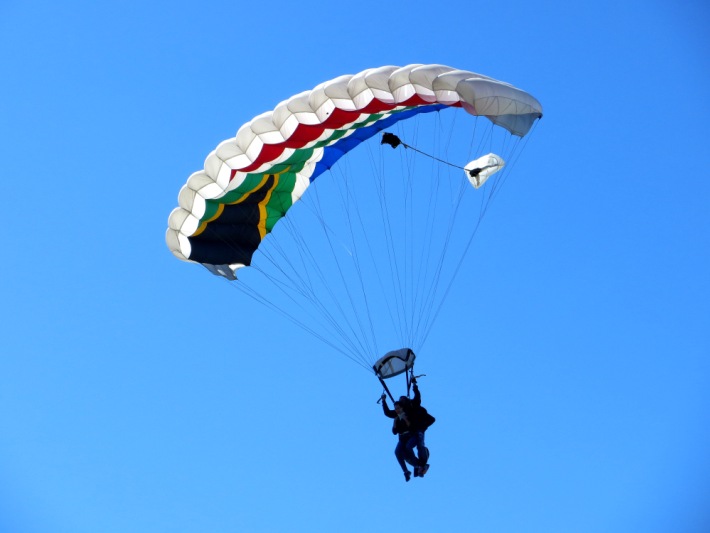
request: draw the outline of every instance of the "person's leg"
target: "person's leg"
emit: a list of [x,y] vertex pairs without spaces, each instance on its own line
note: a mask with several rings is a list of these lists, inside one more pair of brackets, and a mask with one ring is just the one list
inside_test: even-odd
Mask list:
[[395,455],[400,466],[401,467],[407,482],[410,480],[411,473],[408,469],[406,465],[404,456],[405,442],[399,441],[395,449]]
[[424,432],[418,432],[416,435],[417,438],[416,443],[417,453],[419,461],[419,466],[425,466],[428,461],[429,455],[428,450],[425,445],[425,439]]
[[399,441],[395,449],[395,455],[398,462],[404,473],[409,472],[409,471],[405,463],[405,446],[403,442]]
[[418,470],[415,471],[415,475],[422,477],[426,474],[429,468],[428,459],[429,461],[429,451],[425,444],[425,439],[424,432],[418,432],[417,435],[416,444],[419,461]]
[[420,464],[419,460],[414,451],[414,447],[416,446],[418,439],[415,435],[409,437],[404,448],[404,457],[407,463],[415,467],[415,477],[418,475],[416,470]]

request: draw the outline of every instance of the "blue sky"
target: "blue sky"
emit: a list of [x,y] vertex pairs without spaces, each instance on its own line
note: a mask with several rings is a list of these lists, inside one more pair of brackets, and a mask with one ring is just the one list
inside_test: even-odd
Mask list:
[[[710,116],[709,8],[704,2],[474,3],[364,2],[327,6],[318,2],[3,2],[0,8],[0,124],[4,221],[0,379],[0,530],[21,533],[67,532],[406,531],[697,533],[710,528],[710,233],[708,154],[704,137]],[[352,362],[200,268],[177,261],[163,244],[166,222],[180,187],[213,148],[245,122],[289,96],[339,75],[377,66],[438,62],[502,79],[533,93],[544,105],[545,115],[491,210],[418,361],[425,404],[438,420],[427,435],[433,463],[427,478],[405,484],[393,457],[394,440],[375,400],[382,390],[376,380]]]

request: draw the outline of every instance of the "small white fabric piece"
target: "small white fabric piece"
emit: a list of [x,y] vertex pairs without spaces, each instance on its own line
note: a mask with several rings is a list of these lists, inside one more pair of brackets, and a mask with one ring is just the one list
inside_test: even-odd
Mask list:
[[209,271],[215,275],[221,276],[231,281],[237,280],[236,273],[236,269],[244,265],[215,265],[204,263],[203,264]]
[[[464,167],[466,174],[466,176],[473,186],[477,189],[483,185],[489,177],[503,168],[505,164],[504,158],[492,153],[488,154],[470,162]],[[472,176],[471,171],[475,171]]]

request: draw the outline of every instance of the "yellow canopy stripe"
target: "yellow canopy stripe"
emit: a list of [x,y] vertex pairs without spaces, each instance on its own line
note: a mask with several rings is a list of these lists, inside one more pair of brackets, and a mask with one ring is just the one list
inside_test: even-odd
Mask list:
[[[237,199],[231,202],[224,204],[219,204],[214,214],[210,217],[202,221],[193,236],[198,236],[204,231],[210,222],[220,217],[224,209],[224,205],[235,205],[243,202],[254,194],[264,192],[264,197],[257,205],[259,213],[258,231],[262,240],[266,234],[266,207],[271,198],[273,192],[279,182],[279,174],[284,172],[277,174],[268,174],[264,175],[258,184],[249,191],[246,192]],[[270,178],[273,178],[273,183],[265,192],[261,190]]]

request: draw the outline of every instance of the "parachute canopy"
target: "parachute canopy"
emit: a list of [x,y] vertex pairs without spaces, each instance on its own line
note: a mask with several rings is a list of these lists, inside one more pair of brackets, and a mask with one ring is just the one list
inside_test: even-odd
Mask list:
[[[338,159],[370,137],[400,121],[421,113],[436,111],[449,107],[460,107],[472,115],[484,116],[519,138],[527,134],[535,120],[542,116],[542,106],[533,96],[508,84],[477,74],[440,65],[411,65],[404,67],[386,66],[336,78],[281,102],[275,109],[256,117],[242,126],[235,137],[222,142],[205,160],[204,170],[192,174],[179,193],[179,206],[170,214],[166,236],[167,245],[174,255],[183,260],[201,263],[214,273],[235,280],[237,269],[250,264],[254,253],[264,238],[317,177],[331,167]],[[479,186],[496,168],[483,170],[477,181],[467,172],[474,186]]]
[[388,352],[372,366],[377,376],[383,379],[391,378],[401,374],[413,367],[415,360],[415,353],[409,348],[404,348],[397,350]]

